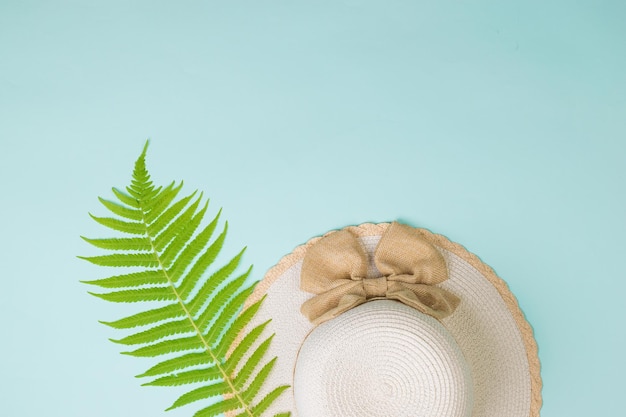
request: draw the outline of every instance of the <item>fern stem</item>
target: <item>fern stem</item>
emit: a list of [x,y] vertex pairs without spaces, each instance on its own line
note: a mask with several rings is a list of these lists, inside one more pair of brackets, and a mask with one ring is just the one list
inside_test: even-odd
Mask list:
[[160,268],[167,279],[168,283],[176,297],[176,299],[190,322],[194,330],[204,346],[207,353],[215,364],[221,374],[223,379],[227,384],[235,397],[245,411],[248,416],[254,417],[252,410],[248,407],[241,394],[235,387],[232,380],[219,359],[213,352],[196,323],[194,319],[168,273],[167,269],[164,265],[155,245],[155,236],[152,236],[148,227],[148,222],[146,218],[146,212],[141,197],[139,203],[142,218],[141,222],[145,228],[145,232],[151,244],[151,249]]

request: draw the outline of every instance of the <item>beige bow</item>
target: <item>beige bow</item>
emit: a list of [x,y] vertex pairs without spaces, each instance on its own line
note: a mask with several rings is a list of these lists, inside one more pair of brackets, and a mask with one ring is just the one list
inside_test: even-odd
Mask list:
[[448,291],[434,285],[445,281],[449,276],[444,258],[436,248],[422,238],[414,228],[393,222],[382,236],[374,253],[374,263],[383,276],[376,278],[366,278],[368,269],[368,257],[357,237],[347,230],[338,231],[320,239],[308,249],[303,262],[300,287],[304,291],[318,295],[303,303],[301,311],[312,323],[318,324],[333,318],[358,305],[374,299],[390,299],[397,300],[437,319],[441,319],[452,313],[461,300]]

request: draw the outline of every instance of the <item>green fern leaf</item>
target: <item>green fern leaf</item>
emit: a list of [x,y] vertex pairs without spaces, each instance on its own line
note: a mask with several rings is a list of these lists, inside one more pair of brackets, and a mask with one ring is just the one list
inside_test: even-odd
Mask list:
[[[213,234],[218,227],[221,211],[216,214],[206,227],[201,225],[209,207],[207,202],[203,203],[203,196],[195,191],[179,199],[183,183],[155,187],[145,166],[148,142],[136,162],[131,183],[124,191],[113,187],[114,201],[102,198],[98,199],[113,217],[89,215],[98,223],[123,235],[106,238],[82,238],[88,243],[108,253],[81,258],[101,267],[132,268],[129,272],[81,282],[110,290],[104,293],[90,293],[110,302],[136,303],[147,302],[148,309],[114,321],[101,321],[112,328],[134,330],[113,342],[135,347],[123,355],[162,358],[138,377],[157,378],[142,385],[161,386],[198,385],[174,401],[168,410],[205,400],[213,402],[195,413],[196,417],[214,416],[231,411],[246,417],[260,416],[287,387],[281,386],[255,402],[277,359],[264,360],[271,340],[271,336],[254,348],[268,322],[259,325],[239,337],[259,309],[261,301],[242,311],[244,303],[255,287],[247,284],[251,270],[237,274],[245,248],[221,266],[215,264],[227,238],[228,222],[224,223],[223,230],[213,239]],[[154,306],[154,302],[166,302],[161,306]],[[240,339],[238,346],[232,344]]]
[[117,215],[124,218],[134,221],[138,222],[142,221],[142,215],[141,211],[135,208],[126,207],[115,202],[104,199],[99,197],[99,201],[107,208],[112,212]]
[[100,266],[127,267],[155,267],[159,265],[159,262],[153,253],[135,253],[123,254],[115,253],[117,254],[88,257],[79,257]]
[[82,237],[87,242],[99,248],[112,250],[137,251],[151,251],[151,243],[149,239],[144,237],[136,238],[124,238],[102,239],[90,239]]
[[117,219],[113,218],[102,217],[98,217],[90,214],[91,217],[97,222],[105,226],[115,230],[130,234],[141,235],[145,234],[145,229],[144,225],[140,222],[130,222]]
[[177,373],[159,378],[151,382],[142,385],[165,386],[175,386],[192,383],[217,380],[221,375],[218,365],[210,368],[206,368]]
[[143,312],[112,322],[100,321],[102,323],[114,328],[121,329],[126,329],[157,323],[169,319],[173,319],[183,317],[186,315],[178,303],[176,303]]
[[[201,248],[204,248],[210,239],[217,225],[221,212],[220,210],[211,223],[202,230],[182,251],[168,271],[173,282],[177,283],[183,274],[192,263],[195,258],[199,255]],[[187,285],[190,291],[201,276],[195,276],[196,281],[193,281],[190,277]],[[186,299],[188,294],[183,287],[180,288],[181,298]]]
[[268,348],[271,342],[271,337],[264,341],[246,363],[238,374],[235,380],[235,388],[242,389],[245,385],[249,378],[252,374],[256,366],[264,355]]
[[145,346],[132,351],[122,352],[122,354],[141,357],[152,357],[169,354],[171,353],[185,351],[202,349],[204,346],[201,340],[196,336],[189,336],[191,337],[180,338],[164,341]]
[[230,388],[227,383],[221,382],[216,384],[205,386],[195,389],[185,394],[180,397],[166,410],[170,410],[196,401],[213,397],[219,395],[223,395],[229,392]]
[[[218,237],[199,258],[191,267],[190,271],[184,276],[180,288],[181,297],[187,297],[206,270],[212,263],[221,249],[224,242],[228,226],[226,222],[223,232]],[[208,281],[214,286],[220,283],[210,279]]]
[[112,341],[116,343],[128,345],[151,343],[172,335],[184,333],[189,333],[194,331],[194,328],[188,319],[180,319],[182,320],[171,321],[151,328],[142,332],[128,336],[122,339]]
[[152,223],[155,219],[176,197],[184,185],[182,181],[177,187],[174,182],[164,188],[156,197],[151,200],[146,202],[145,207],[146,214],[145,215],[145,221],[148,223]]
[[244,338],[238,346],[237,346],[229,357],[226,363],[226,369],[229,374],[232,374],[241,361],[245,354],[258,339],[266,326],[270,322],[268,320],[251,330]]
[[[289,388],[289,386],[281,386],[276,388],[262,399],[252,410],[252,414],[254,417],[258,417],[262,416],[262,414],[285,390]],[[240,414],[240,416],[245,416],[245,414]],[[286,413],[286,415],[290,415],[290,413]]]
[[148,370],[144,373],[137,376],[140,377],[155,376],[170,373],[184,368],[202,365],[207,365],[211,363],[211,358],[203,352],[191,353],[168,360],[159,363]]
[[252,319],[260,307],[262,301],[259,301],[248,308],[239,315],[227,331],[223,335],[219,343],[215,348],[216,355],[219,357],[225,356],[229,348],[237,337],[245,327]]
[[[155,245],[157,251],[161,251],[167,242],[166,236],[163,236],[165,227],[170,231],[170,235],[172,235],[172,229],[175,230],[177,222],[181,222],[181,217],[184,221],[185,216],[194,211],[199,201],[198,199],[183,215],[179,215],[183,208],[186,207],[195,194],[195,192],[190,195],[180,200],[172,205],[154,221],[147,226],[147,231],[150,236],[155,236]],[[178,217],[175,222],[170,223],[177,215]]]
[[169,287],[149,287],[135,290],[125,290],[101,294],[93,293],[89,293],[93,295],[108,301],[117,302],[128,302],[153,301],[176,300],[176,293]]
[[129,206],[129,210],[135,208],[139,208],[139,202],[134,198],[116,188],[113,188],[112,191],[116,197],[117,197],[120,202]]
[[248,388],[243,392],[242,396],[245,401],[250,401],[254,398],[269,375],[275,364],[277,358],[274,358],[269,362],[258,372]]
[[239,310],[239,308],[253,291],[253,287],[250,287],[242,292],[234,298],[227,304],[213,324],[206,330],[206,335],[209,340],[215,340],[215,342],[212,349],[216,350],[219,343],[217,341],[222,339],[224,334],[228,332],[234,325],[233,320]]
[[[234,397],[221,402],[214,404],[211,406],[198,411],[194,415],[194,417],[214,417],[227,412],[237,410],[239,405],[241,401],[240,398]],[[243,414],[246,415],[254,415],[252,414]]]
[[115,288],[134,287],[151,284],[167,284],[167,276],[160,270],[145,270],[145,271],[120,275],[114,276],[108,278],[88,281],[80,281],[87,284],[97,285],[104,288]]
[[[236,307],[241,306],[252,292],[254,288],[252,286],[243,290],[233,298],[228,298],[232,295],[228,292],[234,292],[240,290],[245,283],[249,273],[245,273],[216,294],[219,298],[212,300],[207,306],[205,310],[200,313],[197,320],[200,329],[204,330],[208,330],[208,336],[212,339],[220,334],[219,330],[224,328],[237,311]],[[208,326],[212,318],[215,317],[219,310],[220,312],[216,319],[211,327]]]
[[167,247],[163,252],[162,257],[164,265],[169,267],[173,261],[180,253],[199,226],[208,208],[208,201],[198,213],[194,215],[192,219],[184,224],[178,229],[176,234]]

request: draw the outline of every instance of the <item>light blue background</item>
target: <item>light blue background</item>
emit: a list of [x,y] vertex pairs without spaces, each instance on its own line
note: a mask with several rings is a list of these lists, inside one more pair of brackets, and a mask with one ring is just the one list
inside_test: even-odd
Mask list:
[[295,246],[328,230],[362,222],[400,220],[441,233],[479,255],[509,283],[535,331],[542,363],[544,416],[623,416],[625,360],[626,104],[626,4],[622,1],[296,1],[90,1],[44,2],[0,0],[0,107],[1,255],[0,416],[98,417],[191,416],[194,406],[166,413],[164,409],[176,398],[176,390],[143,387],[133,376],[145,370],[149,362],[117,354],[123,348],[106,340],[120,335],[96,322],[120,317],[127,309],[92,298],[77,280],[98,278],[103,272],[75,257],[93,252],[78,236],[108,236],[86,213],[105,214],[95,197],[111,197],[110,186],[124,187],[146,137],[152,138],[147,162],[156,182],[184,179],[187,190],[202,189],[230,222],[228,255],[246,244],[256,279]]

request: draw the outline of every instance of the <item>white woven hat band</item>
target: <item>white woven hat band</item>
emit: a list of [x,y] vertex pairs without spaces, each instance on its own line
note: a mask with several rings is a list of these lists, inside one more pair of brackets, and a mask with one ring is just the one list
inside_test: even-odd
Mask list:
[[469,368],[458,346],[450,334],[438,321],[396,301],[380,300],[361,305],[314,329],[303,343],[296,364],[294,379],[294,398],[298,415],[302,417],[360,417],[364,416],[397,417],[471,417],[473,387]]

